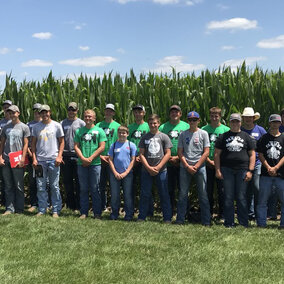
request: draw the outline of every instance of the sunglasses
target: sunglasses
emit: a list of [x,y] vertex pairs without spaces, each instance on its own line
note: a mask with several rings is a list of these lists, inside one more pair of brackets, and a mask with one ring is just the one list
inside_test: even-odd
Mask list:
[[190,121],[195,122],[199,120],[196,118],[189,118],[188,121],[190,122],[192,122]]

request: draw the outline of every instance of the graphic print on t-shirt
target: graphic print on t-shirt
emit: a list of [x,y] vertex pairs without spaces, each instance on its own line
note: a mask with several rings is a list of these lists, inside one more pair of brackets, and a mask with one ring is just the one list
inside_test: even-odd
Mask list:
[[82,135],[81,140],[87,142],[93,140],[94,143],[96,143],[96,138],[98,134],[98,131],[94,131],[91,133],[86,133]]
[[217,135],[214,133],[213,133],[209,135],[210,141],[211,142],[215,142],[217,138]]
[[110,137],[108,136],[113,137],[115,129],[103,128],[104,131],[107,137]]
[[173,131],[168,132],[168,134],[167,134],[171,140],[173,139],[177,140],[179,136],[182,131],[180,132],[176,130],[171,130]]
[[279,159],[280,155],[280,151],[282,148],[281,144],[277,141],[268,141],[270,142],[266,145],[267,151],[267,156],[271,159],[277,159],[275,160]]
[[142,134],[143,136],[146,132],[147,131],[136,130],[132,133],[131,138],[133,138],[138,139],[142,137]]
[[227,139],[226,140],[226,148],[231,152],[239,152],[243,149],[244,145],[244,141],[241,137],[237,136],[231,136]]
[[160,150],[160,146],[159,141],[158,143],[159,138],[151,138],[150,141],[148,148],[149,153],[151,158],[156,157],[156,156],[159,152]]

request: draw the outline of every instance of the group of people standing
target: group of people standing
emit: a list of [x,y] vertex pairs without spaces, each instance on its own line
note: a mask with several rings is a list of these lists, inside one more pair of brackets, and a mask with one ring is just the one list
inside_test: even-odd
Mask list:
[[214,190],[216,182],[218,201],[218,216],[224,219],[224,226],[235,227],[235,209],[234,202],[236,199],[238,223],[247,228],[251,219],[256,218],[258,227],[266,227],[268,199],[276,192],[281,203],[281,219],[279,228],[284,228],[284,134],[282,134],[284,127],[284,110],[279,114],[270,115],[268,132],[255,122],[261,116],[250,107],[245,108],[242,114],[234,113],[230,115],[229,128],[221,123],[221,109],[217,107],[210,108],[210,123],[199,129],[200,117],[196,111],[190,111],[187,115],[187,122],[181,120],[183,110],[177,105],[172,105],[169,109],[169,121],[161,125],[158,114],[151,114],[148,118],[148,123],[144,121],[145,109],[143,105],[133,106],[134,123],[127,126],[121,125],[114,120],[115,108],[113,104],[107,104],[104,111],[104,120],[96,124],[96,113],[91,109],[84,110],[84,121],[77,117],[78,107],[75,102],[69,103],[67,109],[68,117],[59,123],[51,119],[51,111],[48,105],[34,104],[34,121],[24,124],[19,120],[20,110],[8,100],[3,103],[5,118],[0,121],[1,134],[0,161],[2,176],[2,192],[5,188],[5,215],[24,212],[24,166],[28,167],[31,206],[29,212],[38,212],[36,216],[42,216],[51,208],[53,217],[58,218],[62,207],[59,185],[60,167],[62,171],[67,207],[73,210],[79,210],[81,219],[87,218],[89,213],[89,192],[91,196],[93,217],[99,220],[107,205],[107,181],[110,185],[110,200],[111,210],[110,219],[115,220],[119,217],[121,204],[120,193],[123,188],[124,220],[129,221],[133,220],[136,196],[140,189],[138,222],[144,222],[148,216],[153,215],[153,202],[152,187],[154,180],[157,185],[164,223],[172,223],[173,212],[177,212],[175,224],[184,224],[190,205],[188,195],[192,179],[196,179],[196,185],[200,207],[201,223],[205,226],[211,226],[214,204]]

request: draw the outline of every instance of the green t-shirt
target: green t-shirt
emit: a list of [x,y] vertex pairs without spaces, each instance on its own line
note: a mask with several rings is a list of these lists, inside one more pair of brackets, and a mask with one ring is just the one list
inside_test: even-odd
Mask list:
[[[104,131],[96,126],[95,126],[90,129],[86,128],[87,127],[82,127],[76,130],[74,138],[74,142],[79,143],[80,145],[80,149],[84,157],[88,158],[89,157],[98,149],[100,141],[101,142],[107,141],[106,135],[105,135]],[[99,156],[93,160],[91,164],[92,165],[100,165],[101,163],[100,156]],[[78,164],[82,166],[82,160],[78,158]]]
[[112,144],[118,139],[117,130],[120,125],[120,124],[115,121],[110,122],[112,123],[108,123],[105,121],[104,121],[97,123],[96,126],[103,129],[106,135],[107,140],[105,145],[105,149],[103,153],[102,154],[103,156],[107,156],[108,154],[108,152]]
[[209,159],[212,160],[214,159],[215,143],[216,140],[218,136],[230,130],[230,128],[222,124],[218,127],[217,128],[213,128],[210,124],[207,125],[200,128],[208,132],[210,141],[210,148]]
[[136,145],[137,149],[137,154],[139,154],[139,150],[138,146],[142,136],[150,131],[149,126],[147,122],[145,122],[142,124],[133,123],[128,126],[129,130],[129,133],[128,140],[132,142]]
[[168,135],[173,145],[173,146],[171,149],[171,156],[177,156],[178,140],[180,133],[182,133],[184,131],[189,129],[189,124],[183,121],[181,121],[176,125],[171,124],[169,121],[160,126],[159,129],[162,132]]

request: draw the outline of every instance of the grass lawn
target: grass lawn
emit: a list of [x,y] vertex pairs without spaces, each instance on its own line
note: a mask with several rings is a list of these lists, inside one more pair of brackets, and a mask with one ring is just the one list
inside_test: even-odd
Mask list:
[[79,220],[75,214],[65,210],[59,219],[54,219],[50,216],[38,217],[27,215],[0,216],[0,283],[154,283],[284,283],[284,230],[277,230],[278,222],[270,222],[270,226],[266,229],[257,229],[254,224],[250,229],[241,228],[227,229],[220,224],[207,228],[195,224],[180,226],[163,224],[156,220],[143,223],[118,221],[108,221],[106,214],[102,220],[95,220],[91,218],[84,220]]

